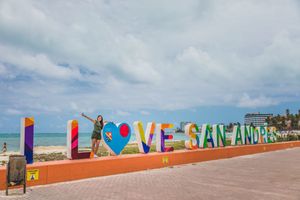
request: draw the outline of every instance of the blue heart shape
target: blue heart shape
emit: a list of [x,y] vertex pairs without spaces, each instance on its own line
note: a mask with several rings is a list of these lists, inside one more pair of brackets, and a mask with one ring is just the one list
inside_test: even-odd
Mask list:
[[106,124],[105,125],[102,133],[103,143],[104,145],[110,152],[111,153],[115,155],[119,155],[129,141],[131,136],[131,131],[130,126],[126,123],[117,124],[117,125],[111,122],[110,122]]

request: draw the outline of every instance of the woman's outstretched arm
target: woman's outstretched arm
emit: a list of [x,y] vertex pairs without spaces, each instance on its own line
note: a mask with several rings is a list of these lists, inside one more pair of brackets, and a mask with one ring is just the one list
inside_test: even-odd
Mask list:
[[95,120],[87,116],[83,113],[81,113],[81,117],[82,116],[94,123],[95,123]]

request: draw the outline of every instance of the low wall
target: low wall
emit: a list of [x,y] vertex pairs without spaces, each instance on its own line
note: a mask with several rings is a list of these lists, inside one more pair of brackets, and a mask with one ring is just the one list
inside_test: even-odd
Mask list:
[[[300,147],[300,141],[293,141],[291,142],[284,142],[268,144],[247,145],[239,146],[231,146],[220,148],[212,148],[192,150],[180,150],[172,152],[160,153],[138,154],[105,157],[93,159],[71,160],[41,162],[27,165],[27,170],[35,169],[39,169],[39,180],[27,181],[27,186],[41,185],[60,182],[69,181],[93,177],[103,176],[131,172],[164,167],[169,166],[212,160],[228,158],[245,155],[271,151],[296,147]],[[0,167],[0,190],[5,189],[6,167]]]

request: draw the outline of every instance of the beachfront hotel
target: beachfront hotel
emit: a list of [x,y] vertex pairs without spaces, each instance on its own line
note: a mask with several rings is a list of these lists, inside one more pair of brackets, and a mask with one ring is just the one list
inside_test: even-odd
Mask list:
[[264,114],[257,112],[259,113],[247,113],[244,118],[244,123],[247,125],[251,125],[252,123],[255,127],[259,126],[263,126],[265,124],[266,120],[268,117],[272,117],[274,115],[272,114]]

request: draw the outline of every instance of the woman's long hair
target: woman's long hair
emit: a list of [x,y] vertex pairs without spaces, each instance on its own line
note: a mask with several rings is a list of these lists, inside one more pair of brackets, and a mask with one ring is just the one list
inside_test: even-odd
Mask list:
[[101,118],[101,119],[100,123],[103,129],[104,124],[103,121],[103,116],[102,115],[98,115],[97,119],[97,121],[100,116]]

